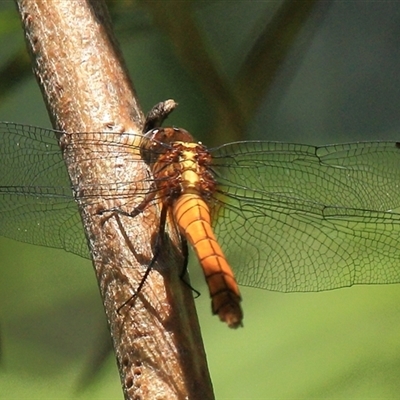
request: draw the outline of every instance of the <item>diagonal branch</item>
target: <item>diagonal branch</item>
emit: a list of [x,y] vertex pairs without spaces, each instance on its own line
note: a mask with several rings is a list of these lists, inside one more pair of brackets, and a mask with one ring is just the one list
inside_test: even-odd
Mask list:
[[[200,29],[198,28],[197,23],[193,15],[193,4],[190,2],[174,2],[172,6],[169,2],[157,1],[159,2],[142,2],[150,12],[155,22],[156,26],[160,27],[168,36],[180,61],[197,81],[205,94],[211,105],[217,121],[229,121],[229,125],[233,134],[239,139],[240,133],[245,129],[246,119],[240,106],[240,99],[234,95],[231,85],[222,71],[219,70],[216,63]],[[219,135],[220,141],[225,142],[228,138],[224,136],[226,130],[220,130]]]
[[[262,100],[271,88],[277,75],[299,35],[301,29],[313,11],[319,0],[309,0],[301,1],[285,0],[278,8],[269,23],[264,22],[269,19],[267,15],[261,15],[258,24],[264,28],[248,54],[234,82],[229,82],[223,71],[219,70],[215,58],[195,22],[193,2],[174,2],[173,7],[167,2],[142,2],[150,12],[156,23],[168,36],[180,61],[198,82],[211,104],[215,115],[213,130],[209,135],[218,139],[212,144],[220,144],[225,142],[239,140]],[[307,34],[310,38],[314,31],[310,30]]]
[[269,24],[267,24],[248,54],[238,75],[235,85],[236,89],[243,99],[242,104],[247,114],[252,115],[257,108],[262,99],[271,87],[289,52],[292,50],[294,42],[298,39],[299,33],[305,22],[313,10],[318,0],[308,0],[300,1],[286,0],[280,7]]
[[[151,238],[156,234],[157,216],[155,212],[133,218],[120,217],[127,236],[135,245],[135,251],[143,257],[136,257],[126,244],[125,238],[115,218],[104,219],[97,211],[118,206],[116,198],[103,198],[99,195],[97,199],[89,204],[78,197],[78,203],[89,244],[98,281],[113,341],[125,399],[153,399],[157,398],[180,399],[212,399],[213,395],[191,291],[179,279],[181,259],[172,245],[164,251],[157,270],[152,271],[134,305],[126,307],[117,313],[118,306],[130,297],[141,281],[146,265],[140,265],[138,260],[148,260],[151,256]],[[67,132],[141,132],[144,119],[111,28],[111,24],[103,0],[16,0],[35,73],[54,127]],[[63,137],[67,165],[73,186],[81,194],[87,188],[93,188],[100,182],[108,182],[110,176],[116,176],[116,166],[122,182],[134,182],[142,176],[145,168],[129,169],[119,165],[119,157],[92,158],[93,151],[111,152],[115,147],[104,139],[100,150],[96,149],[95,135],[74,133]],[[88,140],[82,147],[75,144],[84,140]]]

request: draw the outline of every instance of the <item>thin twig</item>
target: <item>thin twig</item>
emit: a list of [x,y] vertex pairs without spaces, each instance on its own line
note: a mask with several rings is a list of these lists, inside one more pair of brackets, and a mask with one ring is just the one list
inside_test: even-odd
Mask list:
[[[242,105],[246,110],[246,114],[253,115],[259,104],[274,82],[278,73],[297,39],[302,28],[317,4],[319,0],[306,0],[300,1],[286,0],[280,6],[270,23],[265,25],[263,30],[250,50],[237,76],[235,84],[237,91],[242,97]],[[309,37],[314,32],[310,30],[308,33]]]
[[234,81],[229,81],[226,74],[218,68],[218,63],[213,54],[213,50],[197,25],[194,16],[194,5],[190,2],[175,2],[172,7],[166,2],[141,2],[150,12],[158,27],[168,35],[179,60],[196,79],[210,103],[215,116],[210,137],[215,138],[214,142],[208,142],[210,146],[230,141],[240,140],[251,119],[254,115],[261,101],[272,87],[276,77],[298,37],[302,27],[318,2],[318,0],[297,1],[286,0],[281,5],[268,23],[263,22],[269,20],[268,15],[260,15],[259,23],[263,28],[252,48],[246,50],[248,54]]
[[[152,271],[135,303],[117,313],[118,306],[131,296],[140,281],[146,268],[146,260],[151,259],[151,242],[157,226],[157,214],[153,211],[135,218],[121,217],[126,234],[134,243],[137,256],[130,250],[114,218],[104,219],[99,213],[99,209],[109,209],[118,206],[118,199],[100,197],[88,204],[77,197],[94,264],[112,336],[125,399],[212,399],[213,395],[191,291],[179,279],[181,257],[172,247],[165,250],[156,270]],[[141,132],[144,119],[111,28],[111,24],[103,0],[72,1],[68,0],[16,0],[18,6],[35,75],[42,91],[49,114],[55,128],[68,132]],[[92,158],[91,152],[115,150],[115,146],[105,140],[98,151],[93,139],[96,135],[81,135],[77,134],[65,135],[68,148],[67,164],[72,183],[78,193],[106,182],[118,172],[120,181],[134,182],[145,172],[144,168],[130,169],[120,166],[118,157]],[[74,145],[74,137],[87,138],[88,142],[81,146]],[[144,260],[141,266],[138,260]]]
[[[187,71],[192,74],[202,89],[212,107],[212,111],[215,115],[215,120],[219,122],[227,121],[229,127],[230,139],[239,139],[241,133],[245,128],[247,120],[243,114],[239,99],[235,95],[231,84],[219,68],[211,50],[208,46],[193,14],[193,2],[174,2],[172,7],[170,2],[157,1],[153,2],[143,1],[142,3],[150,12],[157,26],[161,28],[168,36],[180,61]],[[222,129],[218,132],[221,143],[227,141],[226,130]]]

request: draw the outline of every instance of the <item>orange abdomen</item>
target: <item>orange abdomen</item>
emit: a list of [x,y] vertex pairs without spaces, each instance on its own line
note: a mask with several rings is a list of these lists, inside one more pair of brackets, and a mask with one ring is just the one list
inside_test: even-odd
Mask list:
[[174,217],[182,233],[194,249],[204,272],[209,289],[212,302],[212,310],[214,314],[218,314],[221,320],[226,322],[231,327],[235,328],[242,325],[243,314],[240,305],[241,298],[237,284],[232,271],[215,237],[210,224],[210,214],[208,206],[202,198],[196,194],[182,194],[175,202],[173,206],[173,211]]

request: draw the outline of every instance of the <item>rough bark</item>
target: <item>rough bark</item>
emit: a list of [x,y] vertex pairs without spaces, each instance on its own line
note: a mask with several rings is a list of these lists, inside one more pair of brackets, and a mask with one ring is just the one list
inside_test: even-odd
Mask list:
[[[132,306],[117,310],[139,285],[148,262],[152,255],[151,243],[157,229],[157,216],[154,210],[134,218],[124,217],[106,219],[97,211],[119,206],[117,198],[98,195],[94,202],[78,201],[113,341],[125,399],[212,399],[213,395],[191,290],[179,278],[182,259],[172,247],[162,252],[158,265],[150,274],[141,292]],[[111,28],[111,24],[103,0],[16,0],[33,65],[34,72],[41,89],[54,128],[69,132],[129,132],[140,133],[143,125],[143,116]],[[145,172],[138,161],[136,170],[125,168],[116,157],[90,158],[91,151],[115,151],[115,147],[106,136],[99,149],[95,149],[95,139],[101,136],[94,134],[79,136],[88,140],[88,145],[77,146],[73,140],[67,144],[69,150],[67,162],[72,184],[83,193],[85,189],[114,177],[127,182],[135,182]],[[132,153],[132,157],[140,156]]]

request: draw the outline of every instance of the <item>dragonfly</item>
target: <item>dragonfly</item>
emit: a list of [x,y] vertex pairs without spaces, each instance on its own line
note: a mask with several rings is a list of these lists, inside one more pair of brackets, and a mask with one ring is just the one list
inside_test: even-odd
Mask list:
[[[239,285],[284,292],[308,292],[328,290],[359,284],[387,284],[400,282],[400,146],[398,142],[361,142],[317,147],[299,144],[259,141],[244,141],[224,144],[210,149],[195,140],[182,128],[154,126],[144,136],[127,132],[62,133],[58,140],[54,130],[0,121],[0,235],[32,244],[60,248],[86,258],[91,257],[76,203],[77,197],[82,204],[95,201],[88,191],[72,186],[65,165],[72,147],[84,142],[88,153],[94,159],[106,158],[133,169],[138,161],[132,157],[132,149],[140,152],[147,165],[147,175],[137,182],[118,182],[115,176],[98,189],[118,198],[121,206],[104,212],[134,217],[148,208],[157,205],[160,224],[176,230],[182,236],[182,247],[188,241],[193,248],[202,267],[209,287],[213,313],[234,329],[242,325],[243,316]],[[125,201],[135,205],[129,209],[123,207]],[[98,150],[99,145],[107,144],[107,150]],[[65,143],[60,151],[60,140]]]

